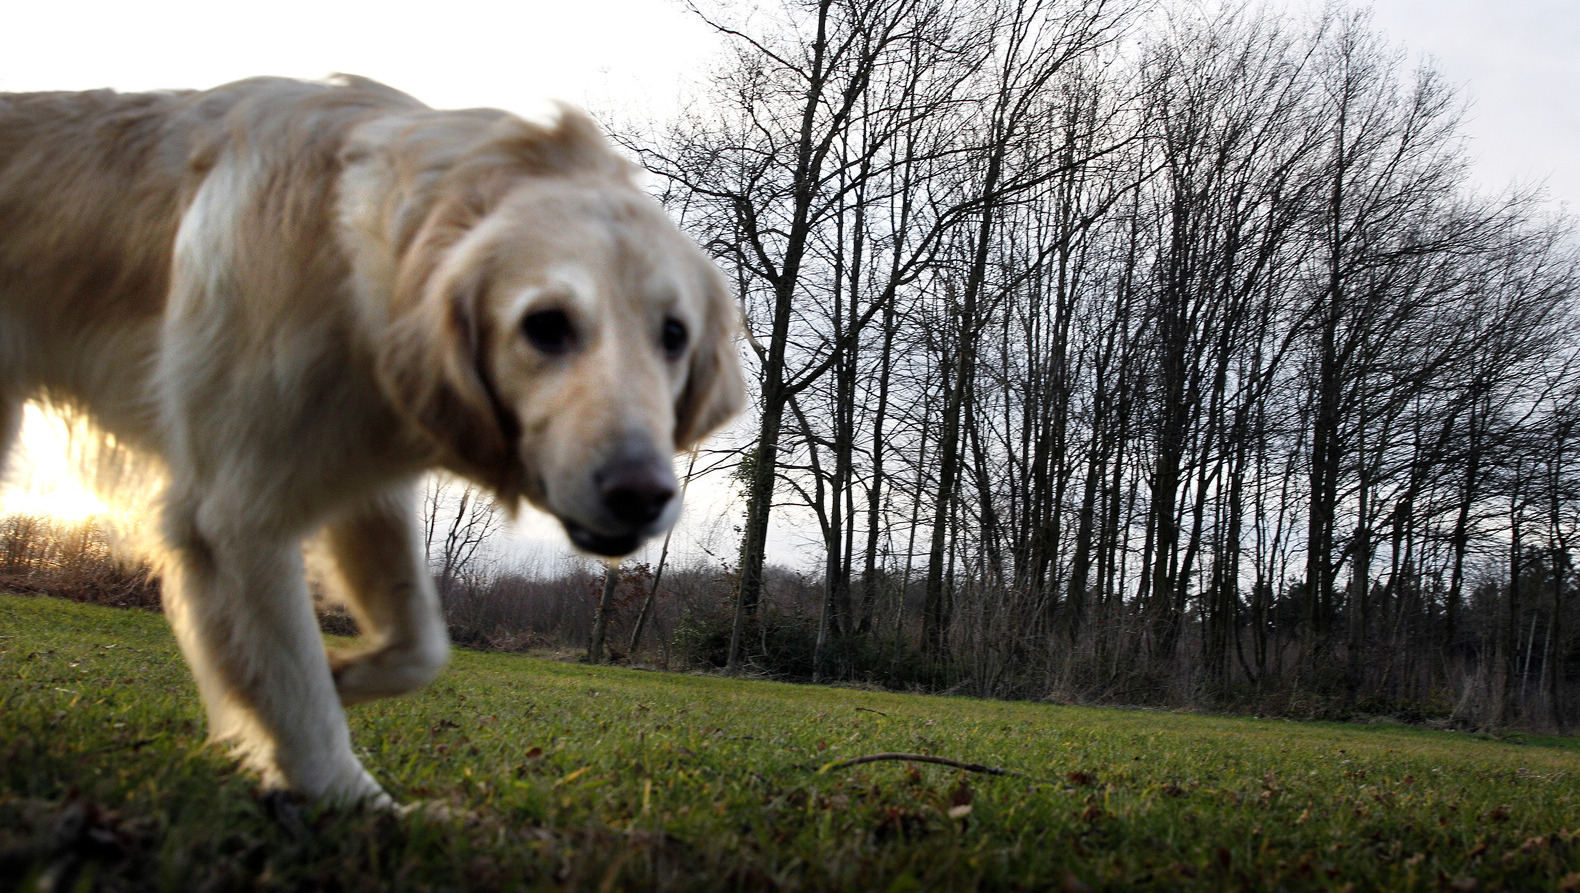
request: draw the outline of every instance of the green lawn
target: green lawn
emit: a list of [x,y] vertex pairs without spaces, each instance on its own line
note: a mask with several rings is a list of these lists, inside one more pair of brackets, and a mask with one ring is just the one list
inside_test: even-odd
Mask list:
[[[1528,737],[1503,740],[1394,726],[1329,725],[903,695],[580,666],[462,650],[438,682],[415,696],[352,709],[353,734],[368,766],[401,800],[436,800],[453,807],[447,818],[331,812],[264,797],[215,750],[205,746],[198,698],[162,617],[42,598],[0,596],[0,889],[237,889],[952,889],[1580,889],[1580,740]],[[999,776],[897,760],[830,769],[839,761],[884,751],[929,754],[1021,773]]]

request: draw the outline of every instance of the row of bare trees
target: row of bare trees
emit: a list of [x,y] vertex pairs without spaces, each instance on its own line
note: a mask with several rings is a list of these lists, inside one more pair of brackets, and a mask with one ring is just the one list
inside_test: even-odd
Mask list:
[[1536,193],[1472,191],[1459,126],[1465,104],[1430,66],[1409,68],[1362,14],[1338,9],[1298,19],[1242,8],[1149,13],[1113,0],[789,0],[748,9],[724,4],[698,12],[731,41],[702,102],[628,144],[660,178],[666,201],[736,279],[759,376],[754,430],[737,471],[745,497],[730,666],[751,664],[772,522],[815,528],[822,591],[814,668],[824,678],[862,673],[852,655],[879,638],[915,641],[943,681],[986,694],[1103,697],[1132,701],[1223,699],[1260,691],[1360,705],[1444,705],[1481,721],[1565,724],[1574,708],[1576,583],[1569,544],[1580,519],[1574,439],[1580,388],[1575,362],[1576,244],[1567,221],[1548,214]]

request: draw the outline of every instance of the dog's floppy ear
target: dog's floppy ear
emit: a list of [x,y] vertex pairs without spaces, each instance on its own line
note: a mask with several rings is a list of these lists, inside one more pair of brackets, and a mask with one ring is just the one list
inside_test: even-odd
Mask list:
[[527,173],[538,176],[573,176],[580,173],[595,173],[629,181],[636,172],[636,167],[614,152],[596,123],[582,110],[566,103],[555,102],[556,115],[552,123],[544,124],[511,117],[501,119],[490,132],[485,144],[492,150],[511,160]]
[[391,326],[377,359],[378,375],[388,395],[402,414],[439,448],[443,466],[489,486],[508,510],[521,496],[524,473],[516,448],[520,433],[519,421],[497,394],[488,365],[489,328],[482,304],[486,270],[475,267],[452,277],[438,276]]
[[718,272],[710,269],[707,279],[707,310],[704,330],[691,357],[686,384],[676,404],[675,447],[681,451],[692,448],[710,433],[728,421],[745,406],[745,390],[735,339],[739,326],[739,313]]

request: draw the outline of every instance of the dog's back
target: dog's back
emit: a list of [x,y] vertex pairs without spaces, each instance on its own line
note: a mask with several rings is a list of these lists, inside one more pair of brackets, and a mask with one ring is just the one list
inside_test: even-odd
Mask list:
[[[316,169],[319,180],[333,179],[339,138],[346,127],[372,107],[397,108],[419,105],[397,91],[364,81],[315,84],[278,79],[252,79],[205,92],[0,94],[0,464],[25,400],[40,397],[61,406],[87,408],[97,423],[130,445],[149,440],[155,424],[149,377],[155,368],[158,334],[170,289],[174,243],[185,212],[211,169],[227,154],[257,148],[283,164]],[[281,207],[271,219],[301,242],[323,244],[333,209]],[[252,144],[271,140],[295,140],[289,151]],[[271,118],[292,121],[297,132],[278,126]],[[320,181],[315,194],[334,194]],[[301,184],[302,175],[278,179]]]
[[126,321],[158,312],[168,280],[170,247],[178,217],[179,187],[185,164],[179,135],[171,135],[176,110],[186,100],[183,94],[118,94],[107,90],[83,93],[0,94],[0,305],[39,331],[57,330],[88,319]]
[[22,400],[39,394],[60,403],[90,402],[110,416],[137,411],[125,397],[125,379],[145,367],[169,279],[169,249],[177,223],[182,158],[167,132],[172,113],[184,99],[178,94],[121,94],[99,90],[91,93],[0,94],[0,416],[14,423]]

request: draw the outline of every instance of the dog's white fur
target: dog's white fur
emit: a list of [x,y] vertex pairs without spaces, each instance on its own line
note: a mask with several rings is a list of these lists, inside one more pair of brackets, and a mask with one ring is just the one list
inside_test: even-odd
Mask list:
[[[257,78],[198,93],[0,94],[0,458],[16,434],[23,402],[33,398],[86,415],[115,447],[151,457],[166,482],[158,524],[166,608],[202,691],[214,738],[231,742],[267,784],[337,801],[390,801],[353,754],[342,705],[404,692],[433,678],[447,658],[446,634],[412,515],[415,478],[437,466],[486,484],[507,507],[524,498],[559,517],[580,546],[613,555],[671,524],[678,510],[669,459],[729,418],[743,401],[733,337],[737,315],[715,268],[632,183],[631,173],[582,114],[565,108],[554,125],[536,125],[496,110],[435,111],[382,84],[344,76],[322,84]],[[302,541],[314,535],[333,559],[337,587],[369,642],[354,654],[325,654],[303,578]]]

